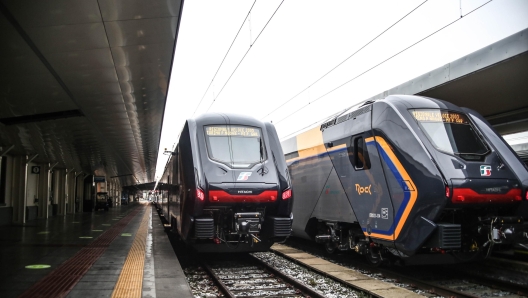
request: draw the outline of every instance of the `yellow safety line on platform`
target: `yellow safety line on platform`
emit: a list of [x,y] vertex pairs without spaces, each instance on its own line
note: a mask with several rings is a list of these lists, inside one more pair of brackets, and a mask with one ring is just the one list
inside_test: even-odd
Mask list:
[[142,297],[142,288],[144,264],[145,259],[147,230],[150,213],[147,207],[139,228],[138,229],[132,245],[116,285],[112,294],[112,298],[117,297]]

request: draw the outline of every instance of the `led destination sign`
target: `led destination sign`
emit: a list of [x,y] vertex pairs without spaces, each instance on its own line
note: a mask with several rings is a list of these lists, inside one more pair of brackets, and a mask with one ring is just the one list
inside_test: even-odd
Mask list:
[[449,111],[435,110],[412,110],[411,112],[413,116],[417,121],[422,122],[440,122],[458,124],[468,124],[469,122],[466,116],[462,114],[454,112]]
[[253,137],[260,137],[260,129],[251,127],[243,126],[238,126],[224,125],[222,126],[207,126],[205,129],[207,136],[232,136]]

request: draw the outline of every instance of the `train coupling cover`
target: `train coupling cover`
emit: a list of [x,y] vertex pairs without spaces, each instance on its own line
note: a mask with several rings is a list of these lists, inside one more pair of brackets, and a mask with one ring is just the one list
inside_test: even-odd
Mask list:
[[262,216],[260,212],[246,212],[242,213],[235,213],[234,217],[236,222],[235,227],[236,230],[239,235],[255,234],[260,232],[262,220]]

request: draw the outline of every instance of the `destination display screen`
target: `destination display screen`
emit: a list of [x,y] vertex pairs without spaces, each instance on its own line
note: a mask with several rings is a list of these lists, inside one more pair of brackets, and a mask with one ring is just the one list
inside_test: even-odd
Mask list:
[[465,115],[455,112],[445,110],[427,109],[421,109],[419,110],[411,110],[411,113],[416,120],[420,122],[440,122],[454,124],[469,124],[469,120]]
[[206,126],[205,131],[207,136],[233,136],[248,137],[252,137],[259,138],[261,135],[260,129],[252,127],[244,126],[222,125],[216,126]]

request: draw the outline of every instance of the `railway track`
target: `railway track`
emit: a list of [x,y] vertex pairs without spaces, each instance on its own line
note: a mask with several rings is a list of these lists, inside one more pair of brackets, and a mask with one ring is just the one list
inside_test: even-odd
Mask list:
[[[327,255],[324,251],[306,243],[302,241],[288,241],[291,246],[313,254],[337,264],[359,271],[369,276],[386,281],[401,285],[408,288],[414,288],[416,292],[426,296],[440,295],[446,297],[528,297],[528,280],[524,271],[520,269],[520,273],[513,272],[510,265],[503,265],[507,270],[498,271],[485,263],[470,263],[455,265],[431,266],[419,266],[405,267],[397,266],[376,268],[369,265],[355,255],[345,253],[338,255]],[[495,275],[489,273],[495,271]]]
[[225,297],[275,297],[306,297],[321,298],[326,296],[310,288],[253,257],[247,255],[241,256],[231,256],[228,258],[217,259],[213,260],[209,259],[202,262],[204,268],[213,279]]

